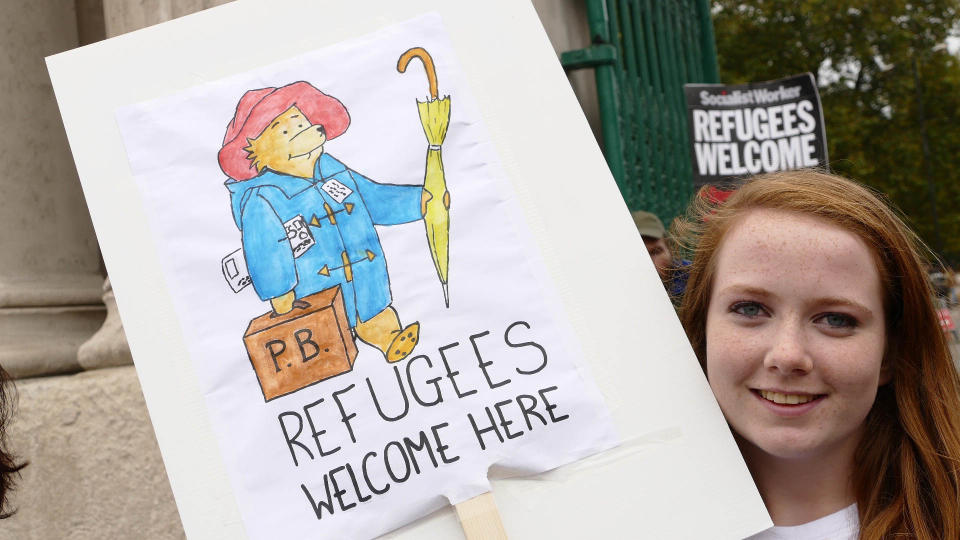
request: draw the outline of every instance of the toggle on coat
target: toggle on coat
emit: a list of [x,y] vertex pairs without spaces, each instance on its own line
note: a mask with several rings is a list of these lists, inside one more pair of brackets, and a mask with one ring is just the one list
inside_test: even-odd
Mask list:
[[325,152],[317,161],[312,180],[283,174],[266,169],[259,176],[243,181],[229,180],[224,184],[230,192],[234,219],[242,234],[242,247],[254,288],[262,300],[269,300],[293,290],[298,299],[337,285],[341,286],[350,327],[369,319],[387,307],[392,301],[386,263],[375,225],[395,225],[422,219],[421,208],[422,186],[379,184],[350,169]]

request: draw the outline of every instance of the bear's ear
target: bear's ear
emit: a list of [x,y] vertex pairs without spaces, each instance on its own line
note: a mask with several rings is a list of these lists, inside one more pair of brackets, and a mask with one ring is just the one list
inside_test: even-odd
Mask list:
[[258,140],[254,139],[246,138],[248,145],[247,147],[243,148],[248,154],[247,158],[253,162],[253,166],[257,171],[258,173],[262,172],[264,165],[260,163],[258,152],[257,144]]

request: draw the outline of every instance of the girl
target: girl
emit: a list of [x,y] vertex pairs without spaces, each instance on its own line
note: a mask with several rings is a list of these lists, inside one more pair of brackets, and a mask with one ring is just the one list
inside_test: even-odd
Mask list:
[[697,196],[686,218],[676,221],[674,235],[694,260],[679,315],[776,527],[755,538],[843,538],[878,539],[896,536],[935,540],[960,538],[960,381],[934,310],[919,239],[873,192],[849,180],[809,169],[764,175],[748,181],[721,205]]

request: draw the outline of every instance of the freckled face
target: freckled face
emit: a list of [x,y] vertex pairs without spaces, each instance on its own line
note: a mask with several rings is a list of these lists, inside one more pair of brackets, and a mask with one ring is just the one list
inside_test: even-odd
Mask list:
[[886,337],[880,278],[872,252],[860,238],[822,219],[781,211],[757,209],[745,215],[728,231],[716,256],[716,270],[707,317],[706,364],[710,385],[731,427],[751,448],[780,459],[826,457],[834,452],[851,453],[859,441],[865,419],[874,402],[879,384]]

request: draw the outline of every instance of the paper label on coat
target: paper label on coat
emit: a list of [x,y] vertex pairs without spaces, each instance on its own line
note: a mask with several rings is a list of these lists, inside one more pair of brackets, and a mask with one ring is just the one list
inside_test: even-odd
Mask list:
[[309,248],[316,243],[302,215],[298,215],[284,223],[284,228],[293,253],[294,258],[298,258],[306,252]]
[[352,193],[352,190],[335,179],[330,179],[320,187],[337,202],[342,204],[345,199]]
[[252,280],[247,269],[242,247],[225,256],[221,262],[221,268],[225,279],[235,294],[251,284]]

